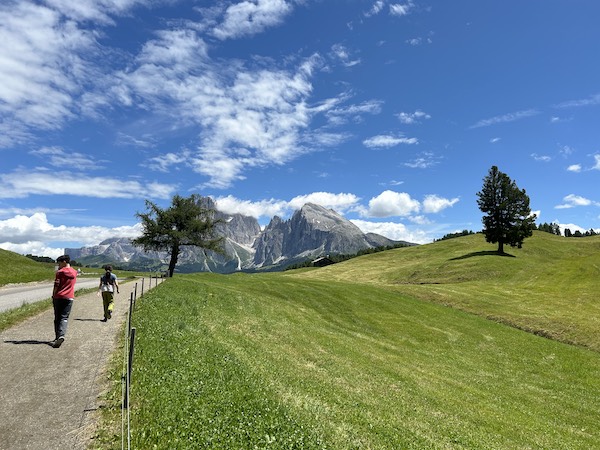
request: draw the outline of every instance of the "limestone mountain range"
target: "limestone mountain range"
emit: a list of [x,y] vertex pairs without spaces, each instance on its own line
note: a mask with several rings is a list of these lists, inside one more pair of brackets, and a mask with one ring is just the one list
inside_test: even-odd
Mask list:
[[[286,221],[275,215],[263,231],[255,218],[238,214],[227,214],[217,211],[217,216],[224,221],[218,228],[218,233],[224,238],[223,243],[224,255],[194,247],[183,247],[176,268],[177,272],[196,272],[207,271],[221,273],[229,273],[237,271],[270,270],[280,270],[286,266],[326,255],[341,254],[351,255],[366,249],[403,244],[414,245],[407,242],[395,241],[373,233],[363,233],[357,226],[334,211],[312,203],[307,203]],[[94,266],[109,263],[126,270],[163,270],[168,263],[170,255],[166,252],[146,252],[140,247],[132,245],[130,238],[110,238],[95,246],[79,248],[66,248],[65,252],[80,264]]]

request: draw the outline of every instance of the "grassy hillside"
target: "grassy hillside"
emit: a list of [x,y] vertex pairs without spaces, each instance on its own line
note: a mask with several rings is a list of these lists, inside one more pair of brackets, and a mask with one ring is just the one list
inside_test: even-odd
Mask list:
[[581,238],[566,238],[536,231],[533,236],[525,241],[522,249],[508,247],[506,257],[496,254],[496,245],[486,243],[483,235],[479,234],[457,238],[416,247],[398,249],[358,258],[342,263],[293,275],[304,279],[347,281],[365,283],[392,288],[403,294],[429,301],[451,306],[565,342],[581,345],[600,351],[600,302],[597,297],[600,290],[600,236]]
[[[597,326],[586,339],[584,308],[569,308],[555,298],[566,288],[591,302],[596,288],[584,267],[598,265],[594,253],[599,241],[557,238],[538,233],[510,257],[498,257],[488,252],[495,250],[478,235],[423,246],[380,253],[321,269],[262,274],[211,275],[205,274],[179,276],[160,285],[139,302],[133,318],[138,332],[131,399],[132,446],[136,448],[249,448],[412,449],[600,448],[598,397],[600,393],[600,352],[537,336],[484,318],[492,306],[498,317],[543,321],[552,316],[577,324],[576,334],[590,349],[596,341]],[[105,432],[97,448],[118,448],[121,441]],[[543,292],[551,305],[558,305],[560,314],[543,305]],[[473,314],[444,306],[442,302],[478,313]],[[523,294],[527,289],[536,295],[532,301]],[[120,408],[115,405],[114,417],[120,417]]]
[[3,268],[0,272],[0,286],[12,283],[21,283],[39,281],[53,281],[54,277],[54,264],[43,263],[37,262],[16,253],[0,249],[0,264]]

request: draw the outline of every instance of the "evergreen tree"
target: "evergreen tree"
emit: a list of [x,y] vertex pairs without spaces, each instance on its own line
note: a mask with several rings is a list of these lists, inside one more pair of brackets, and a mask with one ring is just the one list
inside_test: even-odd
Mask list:
[[146,252],[152,250],[170,252],[170,259],[168,271],[168,276],[172,278],[182,246],[196,246],[205,250],[212,250],[222,254],[221,242],[223,237],[215,237],[215,226],[222,221],[215,219],[215,211],[208,199],[194,194],[187,198],[177,195],[173,197],[171,206],[163,210],[151,201],[146,201],[147,212],[135,214],[141,221],[143,229],[143,235],[133,240],[133,244],[142,246]]
[[481,191],[477,193],[478,198],[477,202],[480,210],[486,214],[482,219],[486,241],[492,243],[498,243],[498,253],[504,253],[504,244],[521,247],[523,240],[527,237],[531,236],[536,216],[532,214],[529,205],[530,200],[524,189],[520,191],[515,182],[493,165],[488,174],[484,179],[484,183]]

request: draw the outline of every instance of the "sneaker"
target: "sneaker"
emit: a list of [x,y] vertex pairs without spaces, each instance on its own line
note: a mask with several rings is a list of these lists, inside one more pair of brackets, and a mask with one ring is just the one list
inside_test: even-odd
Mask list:
[[53,348],[59,348],[62,344],[64,342],[65,338],[64,336],[61,336],[59,337],[51,343],[51,344]]
[[110,319],[112,318],[112,311],[108,311],[108,313],[107,318]]
[[100,321],[105,322],[107,322],[108,318],[107,320],[107,317],[105,317]]

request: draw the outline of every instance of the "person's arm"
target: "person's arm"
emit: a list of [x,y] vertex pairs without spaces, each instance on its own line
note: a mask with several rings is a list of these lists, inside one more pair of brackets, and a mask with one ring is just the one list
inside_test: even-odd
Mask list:
[[118,294],[119,292],[119,286],[118,281],[115,275],[114,285],[115,283],[116,290]]
[[59,281],[58,274],[55,279],[52,296],[53,300],[54,299],[59,287],[60,279]]

